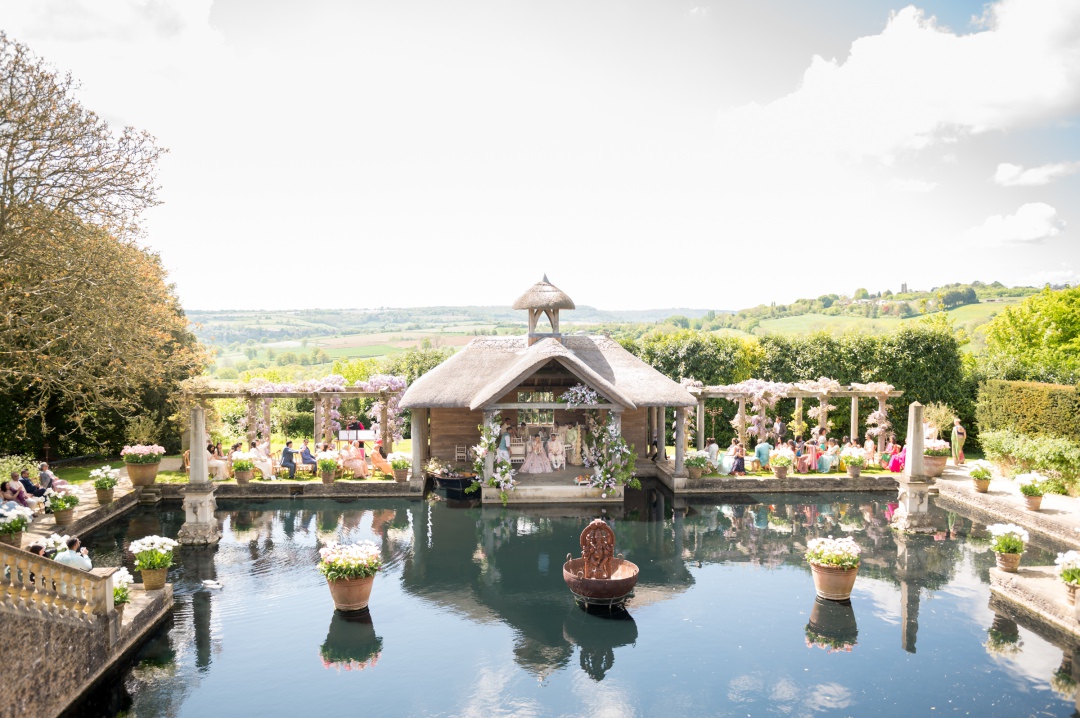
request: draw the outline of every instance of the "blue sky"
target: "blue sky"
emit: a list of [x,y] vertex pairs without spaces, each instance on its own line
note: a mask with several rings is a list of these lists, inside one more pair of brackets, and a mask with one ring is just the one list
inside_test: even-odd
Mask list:
[[895,3],[866,0],[691,0],[684,2],[420,0],[409,3],[269,0],[0,0],[0,27],[82,81],[81,99],[115,124],[147,129],[172,151],[162,163],[163,205],[146,214],[146,245],[161,253],[186,307],[253,308],[506,304],[544,273],[579,302],[610,309],[674,306],[732,308],[868,287],[872,291],[977,279],[1010,283],[1075,282],[1080,278],[1076,197],[1080,195],[1080,3],[1070,0]]

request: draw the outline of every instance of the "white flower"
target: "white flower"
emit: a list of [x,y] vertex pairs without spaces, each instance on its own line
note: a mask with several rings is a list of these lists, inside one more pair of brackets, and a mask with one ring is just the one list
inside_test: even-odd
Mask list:
[[1018,538],[1026,544],[1029,540],[1029,535],[1027,531],[1021,527],[1014,524],[994,524],[987,527],[992,536],[997,537],[1001,536],[1012,535]]
[[130,586],[134,581],[134,579],[125,567],[120,567],[113,575],[113,583],[114,587],[123,587]]
[[134,554],[149,552],[169,553],[180,544],[176,541],[165,537],[157,536],[148,536],[132,542],[129,546],[129,551]]
[[1031,472],[1029,473],[1021,474],[1016,476],[1015,479],[1018,485],[1040,484],[1047,480],[1046,478],[1037,472]]

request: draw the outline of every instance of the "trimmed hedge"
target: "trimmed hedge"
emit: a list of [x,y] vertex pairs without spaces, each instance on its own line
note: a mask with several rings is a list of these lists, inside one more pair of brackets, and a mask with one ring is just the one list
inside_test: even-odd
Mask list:
[[1009,430],[982,432],[981,437],[983,449],[987,458],[1008,474],[1037,471],[1050,477],[1062,493],[1065,488],[1072,494],[1080,477],[1080,443],[1059,437],[1041,436],[1028,436]]
[[976,418],[980,433],[1007,430],[1030,436],[1054,436],[1080,442],[1080,393],[1072,386],[1031,382],[996,380],[988,380],[980,385],[976,409]]

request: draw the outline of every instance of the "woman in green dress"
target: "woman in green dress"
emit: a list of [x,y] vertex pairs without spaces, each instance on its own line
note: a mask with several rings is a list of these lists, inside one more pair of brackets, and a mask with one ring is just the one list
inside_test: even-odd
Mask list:
[[954,424],[951,434],[951,450],[954,465],[963,465],[965,461],[963,450],[963,446],[966,438],[966,432],[962,426],[959,418],[954,418]]

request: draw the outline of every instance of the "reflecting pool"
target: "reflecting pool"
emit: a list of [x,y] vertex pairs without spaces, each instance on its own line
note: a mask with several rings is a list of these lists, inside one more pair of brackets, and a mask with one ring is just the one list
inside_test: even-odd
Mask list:
[[[896,536],[888,527],[893,497],[879,494],[748,495],[673,500],[655,489],[632,493],[617,511],[558,506],[518,511],[451,500],[284,500],[253,503],[219,502],[225,536],[218,547],[180,549],[169,577],[177,593],[174,614],[109,682],[71,711],[72,715],[188,716],[328,713],[413,716],[684,715],[741,716],[878,715],[1072,716],[1074,711],[1073,645],[989,607],[988,569],[995,563],[984,526],[935,508],[936,535]],[[578,534],[597,515],[611,520],[619,551],[641,568],[637,590],[626,612],[596,615],[577,608],[560,575],[567,553],[579,554]],[[368,615],[335,614],[327,586],[316,570],[318,548],[329,540],[368,540],[381,544],[386,567],[376,579]],[[802,552],[809,537],[850,534],[863,546],[863,563],[849,606],[817,600]],[[129,541],[150,534],[175,536],[184,518],[179,506],[142,508],[85,539],[96,565],[133,565],[124,548]],[[1024,563],[1052,563],[1055,547],[1031,545]],[[223,584],[219,591],[202,586],[210,578]]]

